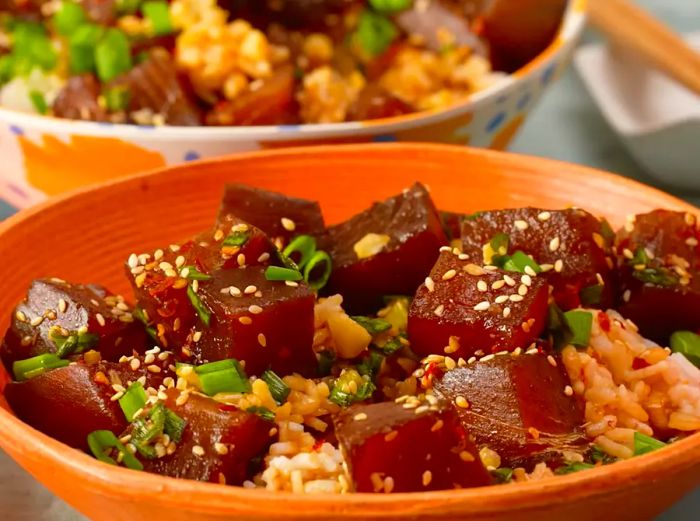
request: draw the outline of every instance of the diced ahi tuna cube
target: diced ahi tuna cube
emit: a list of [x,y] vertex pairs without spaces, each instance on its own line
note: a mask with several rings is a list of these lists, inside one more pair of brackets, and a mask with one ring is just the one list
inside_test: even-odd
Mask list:
[[514,209],[480,212],[462,220],[462,239],[464,253],[489,264],[497,261],[491,258],[492,252],[483,250],[497,234],[505,234],[508,239],[507,250],[509,254],[519,251],[529,255],[545,271],[542,275],[553,288],[553,296],[559,307],[565,310],[572,309],[580,306],[606,308],[612,305],[614,297],[612,234],[607,224],[581,209],[547,210],[532,208]]
[[429,272],[437,257],[439,248],[448,242],[441,225],[440,217],[426,189],[420,183],[396,196],[375,204],[367,210],[342,223],[328,228],[329,252],[333,260],[333,270],[327,289],[327,294],[340,293],[344,298],[344,306],[352,313],[364,313],[378,309],[385,295],[411,295]]
[[235,485],[240,485],[254,473],[250,471],[251,460],[264,454],[273,439],[272,435],[275,424],[263,419],[259,416],[196,394],[191,394],[184,404],[178,405],[177,400],[181,391],[169,388],[164,405],[187,423],[173,453],[159,458],[150,459],[140,458],[144,466],[144,470],[167,476]]
[[213,230],[203,233],[181,245],[175,245],[157,250],[153,254],[131,255],[126,266],[127,273],[134,289],[138,304],[144,319],[153,330],[162,346],[168,348],[182,347],[191,341],[191,337],[200,320],[188,294],[188,287],[193,284],[206,285],[213,271],[223,269],[232,269],[247,265],[268,264],[277,260],[277,250],[266,235],[259,229],[232,216],[225,216]]
[[700,232],[695,216],[687,213],[656,210],[646,214],[638,215],[619,232],[617,243],[620,285],[619,290],[620,297],[619,310],[621,314],[635,323],[643,335],[666,345],[669,335],[677,330],[700,330],[700,278],[698,273],[700,266]]
[[110,399],[118,392],[111,386],[118,384],[126,388],[130,383],[140,379],[147,381],[145,387],[152,386],[157,388],[163,380],[163,372],[156,374],[147,370],[145,364],[135,370],[127,363],[101,362],[90,364],[80,361],[65,367],[52,370],[22,382],[13,382],[6,385],[4,393],[9,405],[18,418],[44,433],[75,448],[87,449],[87,435],[96,430],[106,429],[118,434],[124,430],[128,423],[118,401]]
[[192,343],[190,349],[198,360],[210,362],[227,358],[234,358],[244,362],[247,374],[258,375],[270,368],[282,376],[296,372],[306,376],[312,375],[316,372],[317,361],[312,348],[314,329],[314,309],[315,295],[303,281],[291,286],[282,281],[270,281],[265,278],[265,268],[260,266],[250,266],[242,269],[216,271],[213,279],[205,285],[200,286],[198,295],[202,303],[211,313],[210,326],[198,328],[198,340]]
[[412,492],[484,486],[492,483],[489,474],[482,464],[475,446],[461,424],[455,412],[447,406],[421,404],[409,409],[396,402],[385,402],[369,405],[355,405],[335,416],[335,433],[346,457],[356,492]]
[[489,353],[514,349],[518,347],[527,348],[542,332],[546,321],[548,294],[548,287],[542,278],[496,270],[487,270],[449,251],[443,251],[428,278],[419,288],[411,305],[408,321],[408,333],[412,350],[422,356],[447,353],[454,359],[460,357],[467,359],[479,352]]
[[540,461],[562,459],[561,450],[581,451],[587,447],[579,427],[584,423],[583,412],[569,385],[569,379],[563,367],[551,354],[496,355],[490,359],[473,362],[465,366],[446,372],[443,377],[435,382],[435,392],[451,402],[465,427],[474,438],[479,448],[487,447],[495,451],[501,457],[503,466],[510,467],[522,466],[529,467]]
[[280,247],[286,246],[293,237],[303,234],[319,237],[325,232],[325,226],[319,204],[314,201],[290,197],[274,192],[251,187],[239,184],[228,184],[225,188],[224,196],[219,212],[219,220],[224,219],[229,215],[233,215],[259,228],[264,232]]
[[73,284],[57,279],[39,279],[32,282],[25,298],[15,309],[1,349],[2,361],[10,373],[13,362],[46,353],[56,353],[65,340],[72,336],[79,341],[71,348],[65,346],[65,352],[58,352],[62,357],[94,349],[99,351],[103,359],[115,361],[122,355],[130,355],[132,351],[143,352],[146,344],[146,335],[143,326],[134,320],[130,308],[121,296],[113,295],[100,286]]

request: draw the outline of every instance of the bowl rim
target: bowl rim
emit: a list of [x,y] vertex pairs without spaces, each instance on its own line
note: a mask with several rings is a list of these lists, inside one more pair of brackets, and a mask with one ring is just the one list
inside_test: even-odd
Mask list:
[[74,134],[110,137],[130,137],[142,139],[150,134],[157,133],[157,138],[216,140],[230,139],[244,141],[250,140],[283,141],[295,137],[300,139],[327,136],[363,135],[388,133],[409,126],[410,128],[443,121],[455,115],[473,110],[543,67],[555,56],[576,41],[586,26],[587,0],[567,0],[567,4],[556,34],[548,46],[532,60],[513,73],[509,74],[486,89],[477,92],[445,108],[422,111],[382,119],[336,123],[215,127],[202,125],[193,127],[177,126],[161,126],[82,121],[28,113],[0,106],[0,120],[12,126],[35,128],[42,127],[51,132],[69,131]]
[[[20,420],[4,407],[0,407],[1,446],[38,463],[47,459],[56,461],[67,474],[91,483],[92,490],[106,496],[123,497],[126,482],[131,501],[147,500],[187,509],[212,510],[219,512],[269,512],[275,507],[277,517],[288,518],[334,513],[338,519],[348,515],[386,515],[390,507],[392,516],[414,515],[438,508],[454,511],[489,512],[556,504],[610,493],[667,473],[677,473],[696,465],[700,458],[700,433],[696,433],[661,450],[610,465],[546,480],[521,483],[516,486],[498,485],[471,489],[389,494],[358,493],[339,495],[306,495],[221,485],[167,477],[107,465],[40,432]],[[69,204],[75,198],[92,191],[104,191],[114,186],[171,174],[175,170],[190,170],[201,166],[279,156],[329,155],[353,153],[358,155],[372,150],[391,149],[406,153],[419,151],[435,155],[450,153],[478,156],[487,161],[497,162],[505,167],[521,165],[526,162],[541,171],[556,170],[572,182],[584,175],[652,194],[680,210],[700,213],[700,209],[669,194],[636,181],[603,171],[550,159],[479,149],[438,144],[392,144],[341,145],[320,147],[299,147],[268,151],[257,151],[198,161],[184,165],[177,165],[77,189],[20,212],[0,224],[0,238],[10,229],[21,225],[23,221],[54,206]]]

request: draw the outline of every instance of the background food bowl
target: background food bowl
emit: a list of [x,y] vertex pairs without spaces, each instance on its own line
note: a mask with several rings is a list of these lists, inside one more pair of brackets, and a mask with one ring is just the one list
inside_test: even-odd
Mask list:
[[575,44],[585,25],[585,0],[569,0],[559,32],[550,46],[528,65],[488,89],[449,109],[371,121],[333,124],[214,128],[210,127],[148,127],[74,121],[31,115],[0,108],[0,196],[15,207],[24,208],[49,196],[87,184],[107,180],[127,174],[191,160],[243,151],[304,144],[392,141],[432,141],[501,149],[505,148],[543,92],[569,62]]
[[[425,182],[441,209],[464,212],[529,205],[554,208],[576,205],[609,218],[616,227],[624,224],[626,215],[661,207],[698,213],[698,209],[660,191],[614,175],[564,163],[461,147],[392,144],[290,149],[261,153],[241,154],[222,159],[178,166],[111,182],[60,197],[23,212],[0,224],[0,279],[4,281],[0,299],[0,331],[4,331],[15,302],[21,299],[32,277],[55,276],[78,282],[96,281],[126,295],[131,294],[121,266],[132,250],[149,250],[195,233],[213,223],[224,183],[236,181],[319,201],[328,222],[337,222],[417,181]],[[127,520],[141,519],[262,521],[266,519],[289,520],[319,519],[377,521],[422,519],[512,521],[577,521],[606,519],[638,521],[652,518],[700,483],[700,435],[696,434],[663,450],[605,467],[538,482],[465,490],[388,495],[302,496],[166,478],[105,465],[38,432],[12,416],[0,392],[0,446],[49,489],[92,519]]]

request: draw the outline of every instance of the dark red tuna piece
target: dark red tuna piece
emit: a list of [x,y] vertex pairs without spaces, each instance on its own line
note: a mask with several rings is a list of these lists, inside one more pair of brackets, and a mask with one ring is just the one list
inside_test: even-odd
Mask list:
[[129,103],[128,112],[146,109],[151,110],[154,114],[162,116],[165,123],[169,125],[188,126],[196,126],[201,124],[201,115],[199,109],[180,84],[171,54],[164,48],[156,47],[148,51],[146,59],[134,67],[130,71],[111,82],[109,87],[123,87],[129,92]]
[[271,238],[276,245],[281,246],[289,243],[290,239],[298,235],[305,234],[319,237],[325,232],[325,225],[318,202],[287,196],[274,192],[238,184],[227,184],[225,190],[219,213],[219,220],[225,220],[227,215],[232,215],[249,223],[259,228]]
[[476,448],[455,412],[448,406],[422,404],[409,409],[407,403],[384,402],[370,405],[356,405],[345,410],[334,418],[336,436],[346,455],[355,492],[412,492],[484,486],[491,484],[491,478],[481,462]]
[[479,448],[487,447],[498,453],[505,467],[531,466],[540,461],[549,460],[562,461],[561,450],[583,451],[587,445],[580,429],[584,422],[583,411],[569,386],[570,381],[561,363],[551,355],[523,353],[519,355],[497,355],[488,360],[481,360],[447,372],[434,384],[436,392],[452,403],[464,426],[474,438]]
[[108,121],[108,116],[104,108],[97,102],[101,92],[100,84],[95,76],[88,74],[70,77],[65,85],[58,94],[52,108],[55,116],[61,118],[94,121]]
[[439,253],[439,248],[447,243],[438,213],[428,192],[421,184],[415,184],[411,188],[396,196],[375,204],[370,208],[346,221],[328,228],[328,242],[329,252],[333,260],[333,271],[326,289],[326,294],[339,293],[344,296],[344,308],[353,313],[362,313],[374,311],[382,304],[382,297],[386,295],[412,295],[430,271]]
[[190,394],[186,402],[180,406],[176,402],[181,392],[175,389],[168,389],[165,406],[187,422],[180,441],[172,454],[153,459],[140,458],[144,466],[144,470],[166,476],[235,485],[240,485],[253,474],[249,470],[252,460],[263,455],[273,439],[271,433],[275,424],[263,419],[259,416],[215,401],[207,397],[196,394]]
[[450,251],[443,251],[426,282],[420,286],[410,308],[407,328],[412,350],[421,356],[449,353],[451,357],[467,359],[479,352],[490,353],[518,348],[527,348],[542,332],[546,321],[548,294],[548,287],[542,278],[496,270],[489,271]]
[[295,83],[294,70],[290,64],[279,68],[270,78],[263,80],[259,88],[247,90],[233,100],[220,102],[206,114],[205,119],[207,125],[218,126],[241,125],[272,125],[293,123],[298,119],[294,94]]
[[163,379],[163,372],[156,374],[146,370],[145,364],[134,371],[128,363],[99,362],[88,364],[81,360],[66,367],[52,370],[23,382],[13,382],[6,385],[4,392],[8,403],[18,418],[40,431],[73,447],[87,450],[87,435],[96,430],[106,429],[118,434],[126,428],[128,423],[117,400],[110,399],[116,394],[113,384],[121,385],[126,388],[130,383],[140,379],[146,382],[145,387],[151,386],[158,387]]
[[282,376],[297,372],[308,377],[316,373],[317,361],[312,348],[314,329],[314,311],[315,295],[303,281],[292,287],[281,281],[268,281],[265,277],[265,266],[250,266],[240,269],[215,272],[213,280],[200,286],[198,295],[202,303],[211,313],[210,327],[198,327],[199,340],[191,343],[190,348],[197,359],[203,362],[231,358],[244,362],[247,374],[258,375],[270,368]]
[[247,265],[267,264],[277,259],[277,250],[266,235],[259,229],[231,216],[225,216],[215,228],[179,245],[172,245],[166,248],[157,250],[151,254],[131,255],[125,268],[145,319],[163,347],[175,349],[185,346],[190,342],[194,327],[201,323],[188,292],[189,287],[209,284],[210,274],[219,269],[232,269]]
[[[531,256],[545,271],[542,275],[547,282],[553,286],[553,297],[561,309],[566,310],[581,306],[606,308],[612,305],[614,298],[612,247],[612,234],[607,224],[581,209],[547,210],[532,208],[514,209],[480,212],[462,220],[462,239],[464,252],[476,258],[483,257],[482,249],[498,234],[508,235],[508,253],[520,251]],[[493,261],[489,258],[483,258],[487,265]]]
[[143,352],[146,347],[146,335],[143,326],[134,320],[130,308],[121,296],[113,295],[100,286],[73,284],[54,278],[33,280],[25,298],[15,309],[0,352],[5,367],[11,372],[13,362],[46,353],[55,353],[62,341],[71,335],[80,335],[83,340],[80,345],[60,355],[66,356],[90,349],[98,350],[104,360],[116,361],[123,355],[131,355],[132,351]]
[[619,311],[638,326],[642,334],[665,345],[670,334],[677,330],[700,330],[700,247],[700,233],[695,215],[686,213],[656,210],[649,213],[639,215],[618,233],[617,245],[619,277]]

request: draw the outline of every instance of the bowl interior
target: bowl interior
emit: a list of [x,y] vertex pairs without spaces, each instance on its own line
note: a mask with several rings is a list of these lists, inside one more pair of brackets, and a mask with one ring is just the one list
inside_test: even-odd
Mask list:
[[[0,330],[4,329],[13,306],[21,299],[31,278],[54,275],[72,281],[102,283],[114,291],[131,295],[122,265],[132,251],[138,253],[173,243],[212,225],[224,183],[234,181],[279,191],[290,195],[319,200],[329,223],[337,222],[368,206],[371,202],[396,193],[416,180],[427,184],[440,209],[469,213],[477,210],[531,205],[548,209],[576,205],[610,219],[614,226],[620,226],[628,215],[660,207],[697,212],[693,207],[667,194],[626,179],[582,167],[547,160],[440,145],[363,145],[355,146],[289,149],[264,153],[253,153],[179,166],[86,189],[53,200],[16,215],[0,225],[0,276],[4,282],[0,298]],[[267,502],[279,511],[287,503],[335,510],[371,508],[380,515],[384,504],[406,513],[421,505],[464,510],[465,503],[489,511],[489,501],[531,502],[553,501],[550,493],[567,491],[580,496],[604,490],[593,485],[605,483],[607,495],[640,480],[643,473],[653,472],[657,477],[683,471],[688,474],[694,464],[695,477],[678,488],[676,497],[699,482],[700,440],[697,435],[661,452],[601,469],[560,478],[531,491],[530,496],[514,492],[514,487],[491,487],[487,490],[416,494],[401,507],[396,498],[359,496],[330,499],[295,498],[145,475],[103,465],[33,430],[0,408],[1,446],[54,491],[84,511],[92,512],[97,500],[91,494],[103,494],[115,501],[123,496],[132,508],[161,504],[153,498],[154,491],[170,491],[181,495],[170,503],[185,508],[204,508],[202,501],[229,512],[242,506],[231,501],[244,499],[252,520]]]

